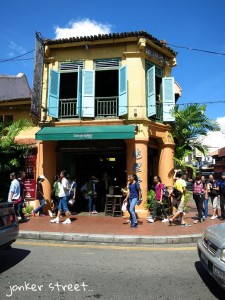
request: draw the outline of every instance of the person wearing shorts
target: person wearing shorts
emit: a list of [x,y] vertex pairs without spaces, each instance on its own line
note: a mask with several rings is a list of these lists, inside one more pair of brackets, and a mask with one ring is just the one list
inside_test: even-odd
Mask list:
[[183,215],[184,209],[184,197],[186,190],[186,184],[185,180],[182,179],[183,173],[180,171],[176,173],[176,180],[174,184],[174,188],[181,192],[182,194],[181,199],[178,201],[177,202],[178,208],[177,206],[177,211],[174,216],[170,219],[169,220],[169,225],[172,225],[175,220],[180,217],[181,223],[181,225],[185,225],[186,227],[187,223],[184,220],[184,213]]
[[213,208],[213,216],[210,218],[213,220],[217,218],[218,218],[219,201],[218,197],[219,193],[219,183],[215,180],[213,175],[211,173],[209,176],[209,182],[207,186],[209,198],[211,200]]
[[69,210],[68,205],[70,190],[70,185],[67,179],[67,173],[64,169],[60,174],[60,179],[58,184],[59,186],[59,193],[58,191],[59,201],[57,217],[55,219],[51,220],[51,223],[59,223],[59,219],[61,212],[64,212],[66,216],[66,220],[63,222],[61,223],[66,224],[71,224],[71,222],[70,217],[69,219],[70,214]]

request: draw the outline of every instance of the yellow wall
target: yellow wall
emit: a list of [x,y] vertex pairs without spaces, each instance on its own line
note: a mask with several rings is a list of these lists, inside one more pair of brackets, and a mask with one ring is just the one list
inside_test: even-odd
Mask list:
[[[76,45],[67,46],[62,45],[58,45],[53,48],[48,48],[48,54],[52,59],[51,63],[45,64],[44,71],[43,89],[42,98],[42,106],[47,107],[48,82],[49,70],[51,69],[58,70],[59,62],[67,62],[79,60],[84,60],[85,64],[85,69],[90,69],[91,71],[94,67],[94,60],[97,59],[116,58],[117,57],[121,59],[122,66],[127,65],[128,93],[128,120],[148,119],[146,115],[146,82],[145,59],[151,60],[154,64],[156,59],[148,57],[140,47],[139,43],[137,41],[121,42],[111,42],[111,44],[104,41],[96,43],[83,43],[82,46]],[[168,67],[164,67],[164,72],[165,76],[170,76],[171,68],[167,66]],[[137,117],[134,116],[134,108],[137,112]],[[158,62],[159,66],[163,67],[162,63]],[[52,120],[49,116],[47,120]]]
[[3,103],[1,103],[0,108],[0,116],[5,115],[13,115],[13,121],[17,121],[22,118],[28,118],[26,119],[30,120],[30,102],[28,105],[26,101],[26,104],[22,103],[24,102],[19,102],[19,105],[18,102],[9,102],[11,103],[7,103],[7,105]]
[[[81,45],[75,44],[70,46],[62,44],[49,46],[46,52],[47,54],[49,63],[44,65],[42,104],[43,107],[47,107],[48,79],[50,69],[58,70],[59,62],[66,62],[80,60],[84,60],[85,64],[85,69],[94,70],[94,60],[108,58],[120,58],[122,66],[127,66],[128,94],[128,115],[124,120],[120,119],[89,120],[89,121],[75,119],[67,120],[60,120],[60,122],[55,122],[56,126],[63,125],[84,125],[91,124],[95,125],[118,124],[134,124],[138,125],[134,141],[127,141],[127,173],[134,173],[134,163],[141,162],[142,166],[140,174],[142,181],[141,186],[143,194],[143,199],[146,200],[147,193],[148,173],[148,156],[149,138],[154,138],[157,142],[156,146],[159,152],[154,166],[158,163],[158,169],[154,168],[155,175],[160,175],[165,185],[172,185],[174,143],[171,137],[171,126],[164,124],[155,122],[148,119],[146,113],[146,81],[145,60],[147,59],[163,68],[163,72],[164,76],[170,76],[171,70],[170,66],[166,66],[145,54],[146,39],[141,39],[141,44],[137,40],[108,42],[103,41],[84,43]],[[43,172],[48,176],[52,177],[55,173],[56,162],[55,149],[55,143],[47,142],[39,145],[39,175]],[[138,209],[140,215],[147,214],[143,203]],[[133,157],[134,151],[141,151],[142,155],[140,159]],[[50,192],[49,184],[46,182],[45,189],[48,196]],[[171,57],[171,66],[176,62],[174,57]],[[47,120],[52,120],[49,116]],[[137,115],[134,115],[135,111]]]

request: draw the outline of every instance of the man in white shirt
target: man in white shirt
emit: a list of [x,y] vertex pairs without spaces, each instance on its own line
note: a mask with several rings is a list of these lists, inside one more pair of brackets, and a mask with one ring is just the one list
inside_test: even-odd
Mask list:
[[70,217],[69,219],[70,213],[68,207],[68,203],[70,191],[71,187],[67,179],[67,173],[64,169],[60,174],[60,179],[58,183],[59,189],[58,195],[59,197],[60,202],[59,203],[57,216],[55,219],[51,220],[51,223],[59,223],[59,219],[61,212],[64,212],[66,216],[66,220],[61,224],[71,224],[71,222]]
[[16,173],[14,172],[10,174],[10,180],[12,180],[10,186],[8,197],[8,202],[12,202],[14,200],[18,200],[20,197],[20,186],[19,182],[16,178]]

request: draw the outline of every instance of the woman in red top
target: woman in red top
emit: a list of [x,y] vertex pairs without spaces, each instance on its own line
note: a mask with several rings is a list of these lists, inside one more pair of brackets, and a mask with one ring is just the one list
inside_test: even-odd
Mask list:
[[148,222],[153,223],[154,223],[156,215],[157,215],[157,210],[159,206],[161,207],[164,217],[165,218],[161,221],[164,222],[168,222],[168,220],[164,203],[163,202],[163,192],[164,186],[161,182],[161,178],[158,176],[154,176],[155,192],[155,202],[154,204],[152,218],[147,219]]

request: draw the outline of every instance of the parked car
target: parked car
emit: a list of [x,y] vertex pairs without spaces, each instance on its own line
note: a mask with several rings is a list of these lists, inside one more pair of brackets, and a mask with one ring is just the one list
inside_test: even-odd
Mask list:
[[221,223],[223,224],[214,225],[206,228],[203,233],[202,238],[198,240],[197,244],[199,257],[203,265],[208,272],[223,289],[225,289],[225,223]]
[[0,250],[5,249],[10,249],[13,242],[15,242],[18,236],[19,230],[19,226],[17,218],[15,214],[13,203],[3,202],[5,203],[0,203]]

